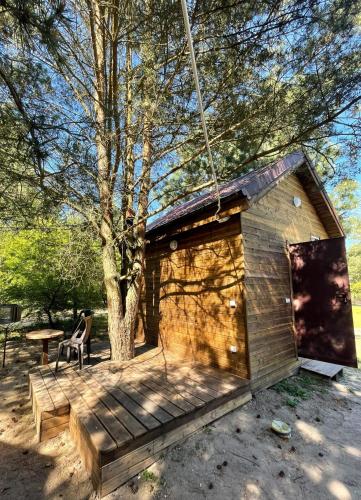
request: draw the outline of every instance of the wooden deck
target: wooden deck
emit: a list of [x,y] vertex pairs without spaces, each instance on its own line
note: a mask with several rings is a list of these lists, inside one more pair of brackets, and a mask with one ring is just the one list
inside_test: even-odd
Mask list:
[[158,348],[144,352],[129,362],[120,364],[106,361],[79,371],[64,362],[56,374],[53,365],[37,367],[29,376],[30,389],[39,440],[49,439],[68,427],[95,487],[100,496],[104,496],[156,461],[164,449],[194,432],[251,399],[248,381],[216,369],[203,367],[198,364],[185,363]]

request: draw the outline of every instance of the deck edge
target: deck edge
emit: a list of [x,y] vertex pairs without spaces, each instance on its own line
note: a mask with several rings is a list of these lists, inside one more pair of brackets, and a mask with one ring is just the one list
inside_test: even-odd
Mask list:
[[251,391],[244,391],[240,394],[230,394],[225,402],[222,398],[217,406],[212,408],[206,405],[202,413],[203,407],[200,411],[190,422],[186,422],[174,428],[163,433],[158,437],[109,463],[101,467],[100,472],[100,482],[96,486],[99,496],[103,497],[149,466],[160,458],[161,453],[168,447],[189,437],[203,427],[241,406],[245,404],[252,399]]

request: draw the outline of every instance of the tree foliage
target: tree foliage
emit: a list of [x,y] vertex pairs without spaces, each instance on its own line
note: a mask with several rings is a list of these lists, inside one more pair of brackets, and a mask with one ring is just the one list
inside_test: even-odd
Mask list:
[[30,310],[45,312],[48,316],[50,324],[52,324],[52,313],[60,310],[72,308],[95,307],[101,302],[102,294],[102,283],[99,253],[99,249],[90,236],[85,232],[70,230],[65,226],[54,227],[54,220],[42,229],[22,230],[15,233],[7,231],[1,233],[0,248],[0,301],[5,302],[15,302]]
[[361,202],[361,187],[359,182],[353,179],[346,178],[336,185],[332,193],[332,200],[339,215],[347,237],[351,245],[348,250],[348,266],[351,288],[352,298],[357,301],[361,301]]
[[348,262],[351,287],[352,298],[360,303],[361,299],[361,243],[357,243],[352,246],[348,252]]
[[331,198],[342,223],[345,231],[353,240],[361,237],[360,225],[360,213],[361,205],[360,200],[361,190],[361,186],[359,182],[353,179],[345,178],[336,185],[332,191]]

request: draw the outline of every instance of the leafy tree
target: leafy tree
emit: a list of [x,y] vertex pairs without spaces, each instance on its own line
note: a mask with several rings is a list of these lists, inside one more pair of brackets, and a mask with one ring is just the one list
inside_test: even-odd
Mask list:
[[47,314],[50,325],[53,325],[52,313],[62,309],[94,306],[100,303],[101,297],[101,278],[99,256],[99,252],[96,245],[88,235],[84,232],[80,235],[61,227],[55,227],[50,224],[42,230],[23,230],[15,233],[7,231],[1,235],[0,248],[0,300],[4,302],[16,302],[31,310],[40,310]]
[[339,215],[347,236],[353,244],[351,246],[348,251],[348,265],[351,288],[353,300],[361,301],[361,221],[360,212],[361,208],[360,197],[360,183],[353,179],[346,178],[337,184],[331,194],[332,200]]
[[[204,159],[205,148],[198,114],[180,3],[167,1],[71,0],[66,2],[1,0],[0,7],[4,25],[0,33],[0,89],[4,102],[0,110],[14,125],[17,139],[3,140],[5,150],[15,153],[19,142],[28,162],[23,176],[49,200],[59,204],[68,212],[79,213],[86,224],[93,228],[102,248],[102,264],[108,304],[109,331],[113,359],[128,359],[134,355],[134,334],[144,262],[146,220],[175,202],[213,184]],[[357,157],[357,107],[359,103],[360,59],[357,26],[359,3],[346,0],[242,2],[211,0],[207,2],[188,2],[211,143],[219,165],[220,178],[228,178],[295,147],[308,147],[332,169],[328,155],[335,157],[342,144],[347,144],[353,160]],[[9,164],[3,160],[2,167],[9,172]]]
[[353,245],[348,252],[348,263],[351,286],[352,297],[358,301],[361,301],[361,243]]
[[332,201],[340,218],[347,235],[354,239],[361,236],[361,226],[358,212],[360,211],[361,205],[360,201],[361,187],[359,182],[353,179],[345,178],[336,185],[331,194]]

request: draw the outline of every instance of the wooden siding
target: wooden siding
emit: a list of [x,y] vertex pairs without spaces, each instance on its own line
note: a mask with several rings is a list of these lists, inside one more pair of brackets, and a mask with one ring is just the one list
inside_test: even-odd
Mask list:
[[[287,241],[290,243],[308,241],[314,236],[328,238],[326,230],[296,174],[292,174],[283,180],[273,189],[241,215],[241,221],[244,244],[246,309],[250,371],[252,387],[258,389],[270,385],[283,377],[283,369],[289,373],[296,361],[296,352],[293,331],[292,305],[286,303],[286,297],[292,298],[287,248]],[[301,208],[296,208],[293,204],[293,196],[299,197],[302,201]]]
[[[167,238],[157,242],[153,241],[149,246],[146,259],[145,284],[141,309],[140,327],[147,343],[161,346],[179,356],[197,361],[205,365],[219,367],[230,371],[242,377],[248,378],[246,339],[244,319],[243,286],[244,272],[242,242],[240,231],[240,214],[232,214],[228,221],[222,223],[214,222],[185,231],[180,235],[175,232]],[[169,241],[176,238],[178,246],[176,251],[170,251]],[[237,353],[230,353],[230,345],[237,346]],[[230,300],[236,300],[236,308],[230,307]]]

